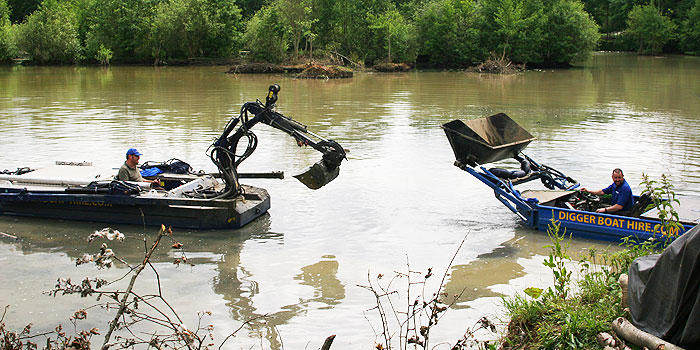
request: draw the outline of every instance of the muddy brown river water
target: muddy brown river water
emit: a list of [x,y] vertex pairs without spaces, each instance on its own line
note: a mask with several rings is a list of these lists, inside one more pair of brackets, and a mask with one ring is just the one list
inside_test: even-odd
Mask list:
[[[163,161],[175,157],[189,162],[195,169],[216,170],[204,152],[243,102],[264,98],[270,83],[280,84],[278,110],[351,150],[338,178],[321,190],[311,191],[290,176],[321,158],[313,149],[300,149],[288,135],[262,124],[254,127],[260,143],[256,153],[240,167],[240,171],[285,171],[285,180],[250,179],[244,182],[268,189],[273,202],[269,213],[239,231],[174,231],[194,266],[171,264],[180,254],[165,245],[153,256],[166,296],[189,326],[197,323],[197,311],[210,311],[218,342],[248,319],[269,313],[267,321],[255,321],[226,343],[225,349],[318,349],[328,335],[337,334],[333,349],[371,349],[380,330],[373,295],[361,287],[381,273],[390,276],[396,271],[426,271],[430,266],[437,275],[425,289],[430,292],[446,270],[445,290],[452,294],[464,293],[431,334],[438,349],[447,349],[482,316],[503,321],[501,298],[531,286],[552,285],[551,273],[541,263],[548,252],[546,235],[526,228],[480,182],[453,166],[454,157],[440,125],[456,118],[475,118],[503,111],[538,138],[524,151],[538,161],[559,169],[591,189],[609,185],[611,169],[621,167],[636,194],[644,171],[656,179],[663,173],[670,175],[678,196],[700,198],[700,57],[640,57],[628,54],[598,53],[589,61],[567,70],[536,70],[513,76],[480,75],[464,72],[414,72],[402,74],[361,73],[348,80],[300,80],[278,75],[226,75],[226,67],[0,67],[0,168],[7,169],[66,161],[86,161],[119,167],[128,148],[135,145],[144,155],[141,160]],[[10,305],[4,322],[16,330],[33,321],[36,330],[52,329],[58,323],[73,327],[67,320],[75,310],[96,304],[94,298],[43,295],[61,277],[83,278],[90,275],[113,280],[127,272],[123,265],[107,270],[75,265],[75,259],[99,246],[84,239],[107,224],[0,216],[0,231],[17,236],[21,241],[0,240],[0,305]],[[142,236],[156,234],[157,228],[113,224],[128,238],[122,243],[110,243],[116,251],[134,263],[143,255]],[[94,307],[80,326],[104,328],[114,314]],[[571,250],[575,255],[609,247],[608,243],[574,239]],[[136,285],[142,292],[154,291],[155,274],[145,272]],[[462,239],[465,244],[447,267]]]

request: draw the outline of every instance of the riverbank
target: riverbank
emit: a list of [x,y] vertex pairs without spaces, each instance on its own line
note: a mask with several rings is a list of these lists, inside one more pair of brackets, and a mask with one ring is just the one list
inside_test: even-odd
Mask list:
[[[614,253],[603,251],[590,250],[588,256],[573,264],[577,269],[572,271],[572,261],[568,254],[569,240],[565,233],[559,233],[559,224],[555,223],[550,226],[548,234],[552,242],[549,255],[543,263],[552,270],[554,286],[545,290],[534,287],[528,288],[513,297],[503,299],[503,305],[509,320],[503,336],[499,341],[499,349],[508,350],[566,348],[589,349],[604,348],[598,339],[600,333],[616,334],[612,331],[611,325],[617,318],[629,318],[629,312],[622,291],[627,288],[626,281],[622,284],[620,276],[626,274],[633,261],[640,257],[661,252],[665,244],[659,240],[655,241],[635,242],[632,238],[625,239],[622,244],[626,249]],[[626,344],[618,336],[612,344]],[[628,349],[639,349],[627,343]]]

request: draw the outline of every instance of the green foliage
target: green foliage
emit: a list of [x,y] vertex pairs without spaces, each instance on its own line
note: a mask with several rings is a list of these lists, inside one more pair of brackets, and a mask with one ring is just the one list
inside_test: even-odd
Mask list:
[[482,60],[487,54],[479,44],[479,33],[480,13],[477,9],[477,4],[472,0],[437,0],[427,2],[418,11],[415,20],[420,43],[419,54],[427,55],[431,64],[444,67],[457,66],[467,66],[474,62]]
[[73,63],[78,61],[81,57],[82,46],[78,37],[78,23],[74,10],[67,5],[56,0],[45,0],[36,12],[32,13],[23,24],[19,25],[17,35],[17,46],[24,51],[34,60],[41,63]]
[[660,53],[664,45],[674,37],[675,25],[668,17],[661,14],[654,5],[636,5],[630,12],[627,21],[627,28],[625,35],[638,44],[638,53],[649,53],[651,54]]
[[312,17],[312,0],[278,0],[279,12],[284,23],[285,24],[292,42],[293,52],[293,57],[298,59],[299,51],[299,44],[304,35],[310,32],[312,24],[316,21]]
[[14,53],[14,42],[12,26],[10,20],[10,9],[8,5],[6,0],[0,0],[0,62],[4,62],[9,60],[13,57]]
[[[112,51],[115,60],[144,61],[153,58],[229,57],[236,54],[243,44],[243,28],[245,24],[245,43],[255,60],[279,62],[290,56],[298,58],[303,50],[329,52],[336,51],[356,61],[372,62],[387,61],[414,62],[418,54],[427,57],[432,65],[446,67],[465,67],[484,60],[492,53],[519,63],[541,66],[559,66],[586,59],[595,48],[599,39],[596,25],[579,0],[368,0],[346,1],[320,0],[269,0],[263,8],[262,0],[45,0],[67,10],[64,27],[77,28],[78,45],[90,60],[97,56],[102,45]],[[629,24],[628,36],[642,51],[657,52],[672,38],[675,26],[680,29],[677,43],[685,52],[700,53],[700,0],[675,0],[671,2],[656,2],[656,6],[670,17],[648,11],[652,5],[636,6],[643,0],[584,0],[586,9],[590,10],[604,31],[625,29],[625,19]],[[37,6],[37,0],[0,0],[11,22],[43,8],[53,11],[55,6]],[[11,45],[18,42],[7,26],[6,16],[0,15],[0,60],[7,60],[13,46],[27,53],[35,48]],[[51,56],[64,57],[65,53],[57,52]],[[74,29],[69,29],[69,36],[73,36]]]
[[104,47],[104,45],[100,45],[100,47],[97,52],[97,53],[94,58],[102,65],[104,66],[108,66],[109,64],[110,59],[112,58],[113,54],[112,50],[109,49]]
[[169,0],[161,3],[157,6],[150,34],[152,39],[151,50],[153,56],[157,59],[172,58],[213,57],[225,57],[231,54],[236,48],[239,34],[238,25],[241,17],[239,9],[233,4],[228,1],[228,6],[215,0]]
[[599,38],[597,25],[584,10],[582,4],[577,0],[499,0],[481,3],[481,25],[479,26],[481,34],[481,45],[489,51],[508,57],[514,62],[541,65],[562,65],[586,59],[590,53],[597,45]]
[[648,175],[643,173],[642,175],[643,181],[640,183],[645,187],[642,194],[647,194],[651,197],[653,205],[657,210],[658,216],[661,223],[663,235],[669,237],[677,237],[683,228],[682,224],[679,221],[679,215],[673,206],[681,203],[676,199],[670,179],[662,173],[660,182],[650,179]]
[[482,3],[481,43],[491,52],[501,53],[510,58],[515,62],[524,63],[542,63],[543,59],[540,51],[543,41],[543,29],[546,23],[546,18],[542,1],[536,0],[530,1],[520,0],[496,0]]
[[278,6],[274,3],[264,7],[254,15],[248,23],[244,36],[244,48],[249,50],[253,59],[276,63],[283,61],[286,57],[286,51],[288,47],[285,33],[285,29],[281,22]]
[[[540,295],[531,292],[537,288],[530,288],[529,298],[522,294],[503,299],[503,304],[510,319],[507,329],[507,333],[501,340],[501,349],[593,349],[599,347],[596,341],[596,333],[609,330],[611,321],[626,314],[621,305],[621,291],[618,281],[620,274],[626,272],[633,260],[641,256],[657,253],[662,242],[658,241],[637,242],[631,238],[626,238],[621,245],[626,249],[614,253],[606,252],[600,254],[593,249],[589,250],[589,256],[580,259],[580,277],[575,283],[571,278],[571,272],[564,268],[563,262],[569,259],[566,245],[561,244],[564,238],[558,231],[559,225],[553,222],[548,231],[552,244],[549,259],[544,262],[553,270],[555,285]],[[573,289],[574,284],[579,288]]]
[[333,36],[340,45],[339,50],[349,56],[355,56],[367,62],[372,62],[386,57],[385,45],[387,39],[381,35],[377,35],[370,27],[368,12],[376,14],[386,12],[391,1],[387,0],[359,0],[357,1],[339,1],[335,2],[333,10],[338,21],[333,26],[334,31]]
[[554,279],[554,286],[557,296],[561,298],[566,298],[569,292],[568,288],[571,281],[571,272],[567,270],[565,263],[571,260],[568,254],[568,250],[570,243],[571,235],[569,235],[569,240],[562,244],[566,238],[566,230],[560,236],[559,232],[560,228],[560,223],[553,219],[548,228],[547,233],[553,245],[544,246],[551,249],[547,259],[542,263],[552,270]]
[[0,26],[8,26],[11,24],[10,19],[10,13],[11,11],[9,6],[7,2],[7,0],[0,0]]
[[[409,62],[413,62],[416,57],[416,31],[415,26],[407,21],[392,3],[384,12],[377,15],[370,13],[368,16],[369,28],[373,30],[374,35],[380,37],[385,38],[385,47],[387,54],[387,62],[393,62],[395,57],[398,61]],[[392,57],[392,45],[394,48],[394,57]]]
[[695,4],[688,12],[687,18],[683,20],[680,30],[680,46],[683,51],[689,54],[700,55],[700,0],[695,0]]
[[214,24],[210,34],[210,41],[207,42],[205,54],[217,57],[227,57],[239,51],[241,47],[240,42],[244,27],[240,8],[236,6],[234,2],[229,0],[208,0],[210,16]]
[[547,13],[548,19],[547,31],[544,31],[543,60],[545,62],[556,64],[565,64],[583,61],[588,58],[596,47],[600,37],[597,24],[592,19],[583,9],[583,4],[577,0],[556,0]]
[[540,297],[544,291],[543,289],[535,287],[527,287],[523,292],[534,299],[536,299]]
[[637,257],[660,253],[670,242],[670,240],[662,240],[652,239],[640,241],[632,237],[624,237],[619,245],[625,249],[615,253],[604,255],[602,263],[605,266],[609,266],[611,273],[616,273],[618,277],[619,274],[627,272],[633,261]]
[[311,32],[318,34],[317,39],[314,40],[314,45],[318,47],[321,46],[327,47],[337,45],[338,40],[335,36],[336,32],[334,28],[338,25],[338,18],[335,9],[336,0],[314,0],[312,10],[312,17],[316,20],[312,25]]
[[585,11],[593,17],[603,33],[622,32],[626,27],[626,20],[629,12],[635,4],[642,2],[638,0],[584,0]]
[[96,51],[101,43],[115,52],[113,57],[124,59],[142,59],[151,57],[150,40],[149,40],[151,25],[156,8],[160,0],[92,0],[86,13],[86,20],[88,28],[87,39],[88,52]]

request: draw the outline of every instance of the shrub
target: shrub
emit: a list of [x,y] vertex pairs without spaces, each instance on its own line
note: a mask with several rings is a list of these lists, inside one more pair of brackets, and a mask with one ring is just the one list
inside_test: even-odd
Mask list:
[[416,26],[420,44],[419,52],[423,55],[427,55],[431,64],[439,66],[467,66],[486,57],[486,53],[479,44],[479,13],[475,2],[471,0],[437,0],[426,3],[418,12],[416,16]]
[[516,63],[543,63],[542,50],[546,17],[542,1],[506,0],[484,2],[481,7],[482,15],[480,16],[481,45],[490,52],[494,52],[510,58]]
[[675,25],[670,18],[661,14],[654,5],[637,5],[630,11],[627,22],[628,27],[625,34],[633,41],[638,44],[638,52],[651,54],[660,53],[664,45],[674,37]]
[[78,61],[81,57],[82,48],[78,35],[77,19],[74,12],[68,6],[55,0],[46,0],[40,5],[38,10],[31,14],[24,23],[18,26],[17,41],[18,50],[26,52],[33,60],[42,63],[73,63]]
[[416,30],[414,25],[406,21],[402,14],[392,5],[385,11],[378,15],[368,14],[369,28],[373,30],[373,35],[377,37],[379,42],[384,42],[384,49],[386,49],[386,60],[390,63],[395,61],[400,62],[411,62],[415,61],[416,55],[415,46],[416,48]]
[[264,7],[259,11],[249,20],[244,36],[244,47],[249,50],[253,59],[279,63],[286,58],[286,51],[288,47],[287,41],[285,38],[285,29],[282,25],[277,6],[273,4]]
[[680,30],[680,46],[683,51],[689,54],[700,55],[700,0],[696,0],[694,5],[688,13],[687,18],[682,23]]
[[583,9],[583,4],[576,0],[559,0],[554,3],[552,7],[548,12],[548,25],[545,33],[543,58],[544,62],[551,63],[557,65],[583,61],[588,58],[596,47],[600,36],[597,25],[590,16]]
[[110,59],[112,58],[113,54],[112,50],[109,49],[105,47],[101,44],[99,49],[97,51],[97,55],[96,53],[95,58],[101,65],[106,66],[110,65],[109,64]]
[[11,59],[14,54],[13,35],[11,23],[9,18],[10,14],[10,10],[6,0],[0,0],[0,62],[7,61]]
[[87,20],[85,26],[89,28],[86,34],[88,50],[91,56],[98,51],[100,43],[113,50],[115,58],[126,58],[131,59],[138,58],[143,59],[151,56],[151,52],[148,39],[150,34],[151,24],[156,6],[160,1],[150,0],[102,0],[98,1],[91,1],[91,5],[86,11]]

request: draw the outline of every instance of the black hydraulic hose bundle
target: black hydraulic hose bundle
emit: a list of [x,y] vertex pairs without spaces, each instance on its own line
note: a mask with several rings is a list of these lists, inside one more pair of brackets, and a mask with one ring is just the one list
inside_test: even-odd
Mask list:
[[[209,156],[212,161],[217,167],[226,186],[222,193],[213,197],[221,199],[234,197],[240,194],[241,189],[238,180],[237,167],[245,160],[256,150],[258,142],[257,136],[252,132],[248,126],[252,122],[248,117],[249,106],[255,104],[260,105],[259,101],[254,102],[247,102],[242,107],[239,116],[235,117],[230,120],[221,136],[210,146]],[[236,155],[236,151],[239,142],[242,137],[246,137],[248,141],[245,151],[240,155]],[[240,127],[232,136],[228,136],[234,129],[238,123],[241,123]],[[259,115],[266,112],[270,107],[264,109],[252,118],[257,120]]]
[[[316,189],[333,180],[338,175],[338,168],[346,155],[345,150],[336,142],[332,140],[327,140],[309,131],[306,126],[273,110],[280,90],[279,84],[270,85],[264,106],[260,100],[244,103],[238,116],[231,119],[227,124],[223,132],[210,147],[208,151],[211,160],[217,167],[226,186],[223,191],[213,198],[232,198],[239,195],[242,190],[238,181],[239,177],[237,170],[238,166],[256,150],[258,142],[257,136],[251,131],[252,127],[260,122],[285,132],[294,138],[299,145],[309,146],[322,153],[323,157],[321,161],[303,174],[309,176],[296,177],[309,188]],[[245,150],[239,156],[236,152],[239,141],[245,136],[248,140]],[[248,118],[250,113],[253,118]]]

